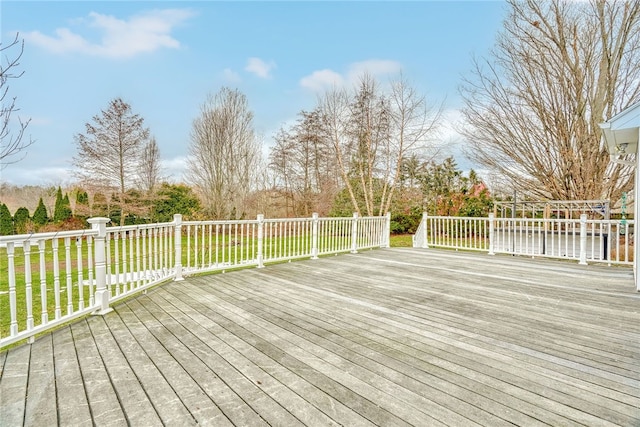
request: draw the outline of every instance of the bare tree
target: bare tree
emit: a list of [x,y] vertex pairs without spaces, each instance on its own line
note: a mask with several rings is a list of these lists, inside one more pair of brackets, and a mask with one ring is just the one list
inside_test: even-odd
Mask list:
[[390,118],[391,114],[388,101],[380,89],[377,81],[367,73],[360,77],[360,84],[353,96],[350,103],[349,126],[349,134],[348,143],[341,148],[349,155],[351,160],[350,164],[351,170],[349,175],[358,183],[363,199],[366,215],[383,214],[380,208],[376,213],[376,197],[386,189],[386,181],[391,173],[390,132]]
[[[24,133],[31,119],[24,121],[19,117],[16,131],[12,133],[11,124],[12,114],[20,110],[16,107],[16,97],[9,96],[9,80],[20,78],[25,72],[15,72],[24,51],[24,41],[19,39],[19,34],[17,33],[13,41],[4,46],[0,42],[0,153],[0,170],[9,164],[16,163],[24,157],[15,158],[15,156],[22,152],[34,142],[31,138],[26,139]],[[12,48],[18,49],[17,53],[8,54]]]
[[465,103],[463,113],[468,125],[461,130],[469,142],[467,154],[480,165],[507,178],[515,188],[537,197],[556,199],[580,199],[617,198],[632,186],[633,174],[629,167],[611,163],[601,140],[601,132],[598,124],[640,99],[640,2],[593,0],[588,3],[557,0],[542,2],[535,0],[508,0],[510,10],[491,56],[487,59],[476,61],[472,77],[466,80],[461,90]]
[[409,155],[428,150],[430,140],[434,135],[441,110],[426,103],[426,99],[410,86],[403,76],[392,82],[390,92],[385,94],[377,81],[367,74],[361,76],[359,87],[351,94],[342,89],[335,89],[325,94],[319,108],[323,116],[324,134],[333,149],[338,169],[355,211],[369,215],[384,214],[390,210],[394,195],[400,181],[402,161]]
[[350,96],[346,89],[339,88],[335,88],[325,93],[319,101],[318,107],[321,112],[323,120],[323,133],[332,148],[339,173],[343,184],[349,195],[354,211],[360,214],[362,213],[354,184],[351,178],[350,148],[352,144],[350,140],[349,130],[350,110]]
[[95,190],[101,188],[112,193],[120,210],[120,224],[124,225],[126,216],[131,213],[140,214],[140,208],[137,203],[128,196],[128,192],[135,189],[143,157],[144,149],[149,136],[149,129],[144,126],[144,119],[137,114],[133,113],[131,106],[120,98],[116,98],[109,102],[109,107],[100,114],[93,117],[93,123],[85,123],[85,134],[76,134],[75,141],[78,151],[72,162],[77,169],[76,173],[84,185]]
[[423,157],[433,157],[436,152],[428,145],[437,135],[438,124],[442,116],[443,104],[437,105],[429,104],[424,96],[416,91],[401,74],[398,79],[392,82],[389,99],[390,107],[390,138],[385,171],[384,184],[381,200],[381,213],[385,213],[390,211],[395,191],[399,186],[402,176],[403,163],[407,157],[411,158],[419,155]]
[[217,219],[233,219],[241,217],[245,214],[245,204],[250,193],[256,183],[256,175],[260,170],[261,147],[253,129],[253,114],[249,109],[246,96],[237,90],[223,88],[214,96],[210,96],[202,106],[200,114],[193,122],[191,134],[190,157],[188,167],[188,178],[198,189],[202,197],[206,213]]
[[335,158],[322,129],[322,117],[318,109],[309,112],[305,111],[300,112],[298,120],[288,129],[282,128],[275,136],[275,144],[270,153],[270,168],[279,179],[278,185],[285,197],[287,208],[291,205],[294,216],[307,216],[314,212],[328,214],[328,208],[339,187],[339,178],[335,164]]
[[294,134],[282,127],[274,137],[275,145],[271,148],[269,156],[269,170],[273,172],[274,182],[274,189],[278,205],[284,206],[285,215],[289,216],[291,212],[296,212],[296,203],[294,191],[294,178],[295,158],[293,154]]
[[138,175],[140,189],[147,193],[147,195],[152,194],[162,178],[161,176],[160,153],[155,137],[150,137],[143,149],[140,162],[139,177]]

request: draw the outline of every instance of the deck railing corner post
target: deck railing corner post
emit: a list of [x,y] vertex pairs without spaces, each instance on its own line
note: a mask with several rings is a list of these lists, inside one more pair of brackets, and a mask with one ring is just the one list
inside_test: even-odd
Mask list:
[[263,253],[264,229],[264,214],[258,214],[257,217],[257,268],[264,268]]
[[312,215],[312,234],[311,251],[311,255],[312,253],[311,259],[318,259],[318,255],[319,251],[318,246],[318,237],[319,219],[319,215],[315,211]]
[[495,214],[493,213],[489,213],[488,222],[489,220],[489,242],[488,255],[495,255],[494,249],[495,237]]
[[179,281],[184,280],[182,269],[182,214],[174,214],[174,230],[175,252],[175,276],[174,281]]
[[351,253],[358,253],[357,239],[358,235],[358,214],[359,213],[355,212],[353,214],[353,218],[351,222],[352,224],[352,230],[351,228],[352,233],[351,238]]
[[387,212],[385,216],[384,240],[384,244],[380,246],[384,248],[389,248],[390,246],[391,224],[391,212]]
[[428,214],[427,212],[423,212],[422,221],[423,227],[422,229],[424,234],[423,237],[423,241],[422,248],[427,249],[429,248],[428,239]]
[[110,222],[110,218],[100,217],[94,217],[87,220],[91,225],[93,230],[97,231],[97,235],[94,241],[94,259],[95,265],[94,270],[96,287],[95,296],[95,301],[96,311],[92,314],[103,315],[111,311],[110,302],[110,294],[106,284],[106,277],[107,273],[106,268],[106,225]]
[[587,248],[587,214],[580,214],[580,242],[579,265],[587,265],[587,252],[586,254]]

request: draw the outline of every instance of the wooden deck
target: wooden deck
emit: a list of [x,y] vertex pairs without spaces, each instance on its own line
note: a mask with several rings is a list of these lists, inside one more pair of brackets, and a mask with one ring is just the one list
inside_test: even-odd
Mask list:
[[466,426],[539,425],[640,426],[640,294],[634,291],[631,270],[516,257],[417,249],[385,249],[200,277],[166,284],[118,306],[105,317],[90,317],[0,355],[0,426],[98,425],[202,425],[357,426],[363,425]]

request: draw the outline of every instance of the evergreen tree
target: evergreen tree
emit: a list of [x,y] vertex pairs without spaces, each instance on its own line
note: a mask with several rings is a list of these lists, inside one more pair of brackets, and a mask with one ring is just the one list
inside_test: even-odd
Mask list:
[[62,202],[63,201],[61,187],[58,187],[57,189],[55,202],[54,209],[53,221],[56,222],[60,222],[60,219],[59,219]]
[[152,210],[152,220],[156,222],[169,222],[173,220],[173,215],[178,213],[188,218],[197,212],[201,209],[200,201],[191,188],[185,185],[176,185],[163,183],[157,192],[158,198]]
[[72,217],[72,213],[70,207],[70,202],[67,193],[63,198],[62,193],[60,186],[58,187],[55,204],[54,213],[53,219],[55,223],[60,223],[65,221]]
[[16,210],[13,218],[15,231],[19,234],[27,233],[27,225],[30,220],[30,215],[28,209],[25,207],[21,207]]
[[43,198],[40,198],[39,203],[35,211],[34,212],[32,220],[37,225],[45,225],[49,220],[46,208],[43,202]]
[[65,195],[62,202],[60,216],[62,221],[65,221],[71,218],[72,218],[73,214],[70,206],[70,202],[68,194],[65,194]]
[[84,205],[88,205],[89,201],[89,199],[88,195],[86,191],[78,191],[76,197],[76,203]]
[[76,198],[75,211],[73,215],[81,219],[84,219],[88,217],[90,213],[89,202],[89,197],[87,192],[82,190],[78,190],[76,194]]
[[7,206],[4,203],[0,205],[0,235],[10,235],[14,234],[14,230],[13,221],[11,214]]
[[121,207],[119,199],[119,196],[115,194],[111,194],[111,198],[110,202],[108,206],[108,213],[106,216],[111,219],[111,224],[118,224],[125,225],[125,221],[123,218],[121,222]]

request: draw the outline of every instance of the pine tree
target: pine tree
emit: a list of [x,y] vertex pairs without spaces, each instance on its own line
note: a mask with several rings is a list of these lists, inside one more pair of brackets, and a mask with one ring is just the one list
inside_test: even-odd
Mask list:
[[56,224],[62,221],[62,209],[63,199],[62,192],[60,187],[58,187],[56,195],[55,205],[54,206],[54,211],[53,220]]
[[32,220],[37,225],[45,225],[49,220],[46,208],[43,202],[42,198],[40,198],[39,203],[35,211],[34,212]]
[[4,203],[0,205],[0,235],[10,235],[14,234],[13,220],[10,212],[7,206]]
[[89,202],[89,197],[86,191],[78,190],[76,194],[76,198],[75,211],[73,215],[81,219],[84,219],[88,217],[90,213]]
[[54,213],[53,219],[55,223],[61,223],[67,220],[72,217],[72,211],[71,211],[69,198],[67,193],[63,198],[62,193],[60,186],[58,187],[55,204]]
[[70,202],[68,194],[65,194],[65,195],[62,201],[61,208],[60,216],[62,221],[65,221],[71,218],[72,218],[73,214],[70,206]]
[[84,205],[88,205],[89,201],[89,199],[88,195],[86,191],[78,191],[77,194],[76,199],[76,203],[79,204]]
[[30,215],[28,209],[25,207],[20,207],[15,211],[13,219],[15,231],[19,234],[27,233],[27,225],[30,220]]

